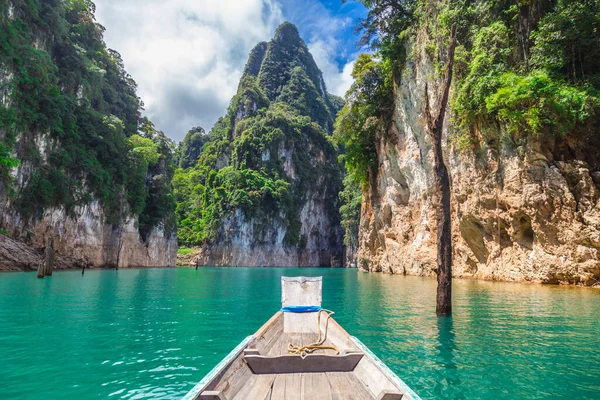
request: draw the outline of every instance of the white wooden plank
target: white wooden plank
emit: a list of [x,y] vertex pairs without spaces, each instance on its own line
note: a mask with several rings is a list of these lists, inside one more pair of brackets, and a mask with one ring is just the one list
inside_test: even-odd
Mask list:
[[[334,344],[340,352],[357,351],[359,350],[357,346],[350,336],[331,316],[327,322],[326,319],[327,315],[324,313],[322,313],[321,318],[321,323],[320,328],[322,337],[326,335],[327,340]],[[325,332],[325,328],[327,328],[327,332]]]
[[278,312],[257,331],[254,335],[256,339],[251,345],[251,347],[256,347],[264,355],[283,331],[283,312]]
[[223,392],[217,391],[205,391],[200,394],[199,400],[204,400],[227,400],[226,399],[222,393]]
[[282,277],[282,307],[293,306],[321,306],[322,300],[322,277]]
[[253,386],[247,395],[246,399],[251,400],[261,400],[270,399],[271,390],[275,379],[277,375],[259,375],[255,377],[255,382]]
[[270,400],[281,400],[285,399],[286,385],[286,380],[285,375],[277,375],[274,381],[270,397]]
[[[322,302],[322,277],[282,277],[282,307],[293,306],[321,306]],[[284,315],[284,332],[317,332],[316,321],[317,313],[290,313],[286,312]]]
[[333,400],[372,400],[373,398],[369,392],[364,387],[352,373],[340,372],[329,372],[325,374],[329,380],[331,388]]
[[253,375],[246,383],[244,387],[233,397],[233,400],[262,400],[269,399],[271,391],[276,375]]
[[302,380],[302,374],[286,374],[285,377],[286,389],[285,396],[285,400],[301,400]]
[[302,400],[333,400],[332,397],[331,388],[328,380],[326,374],[322,373],[307,373],[302,375]]
[[269,349],[266,355],[269,356],[275,356],[280,355],[282,347],[287,340],[288,340],[287,335],[286,335],[282,333],[282,334],[277,337],[275,342]]

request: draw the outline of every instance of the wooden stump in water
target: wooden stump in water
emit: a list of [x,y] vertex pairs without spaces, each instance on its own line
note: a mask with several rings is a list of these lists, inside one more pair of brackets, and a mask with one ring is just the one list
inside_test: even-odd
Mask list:
[[38,267],[37,274],[37,278],[44,278],[45,274],[45,263],[43,259],[39,264]]
[[45,272],[46,276],[51,276],[53,271],[54,261],[55,256],[53,246],[53,238],[49,238],[47,244],[45,254]]
[[53,238],[48,239],[44,254],[44,259],[40,263],[38,267],[38,271],[37,276],[39,278],[43,278],[46,276],[51,276],[52,274],[54,262]]

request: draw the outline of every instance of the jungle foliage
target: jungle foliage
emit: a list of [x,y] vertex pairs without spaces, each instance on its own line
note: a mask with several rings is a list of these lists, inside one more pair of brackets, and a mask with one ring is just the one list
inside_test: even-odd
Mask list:
[[[584,131],[591,132],[598,121],[600,106],[600,0],[533,0],[516,3],[510,0],[478,1],[457,0],[445,2],[397,0],[361,0],[370,12],[357,28],[362,34],[360,42],[376,52],[371,55],[361,55],[354,71],[355,83],[346,95],[347,104],[337,121],[338,135],[347,148],[347,167],[361,181],[365,181],[365,171],[375,167],[374,142],[377,136],[370,118],[381,117],[368,109],[381,110],[383,92],[392,93],[394,85],[402,80],[401,69],[408,57],[420,57],[419,47],[407,55],[403,50],[415,43],[423,49],[437,67],[443,65],[451,24],[458,23],[458,42],[455,71],[456,75],[451,105],[455,125],[460,136],[457,142],[465,149],[476,139],[474,132],[500,124],[513,141],[532,135],[552,134],[561,135]],[[364,79],[371,85],[360,85]]]
[[359,182],[357,182],[352,174],[348,174],[344,177],[343,188],[339,195],[341,204],[340,209],[341,223],[344,230],[344,244],[354,249],[358,248],[358,238],[360,222],[362,199],[362,188]]
[[280,26],[272,42],[259,44],[252,50],[237,92],[232,100],[226,115],[215,124],[197,156],[188,151],[193,136],[187,137],[179,146],[180,162],[173,181],[177,203],[178,238],[181,245],[195,245],[216,242],[226,220],[236,217],[254,221],[254,243],[259,244],[276,240],[263,234],[269,227],[279,223],[287,227],[284,245],[302,248],[308,240],[300,234],[300,211],[310,192],[317,185],[331,201],[330,217],[332,221],[338,220],[337,196],[341,186],[341,170],[337,160],[337,148],[329,134],[341,99],[328,96],[320,73],[306,46],[299,36],[295,26],[287,23]]
[[[156,131],[149,121],[140,117],[143,104],[136,94],[136,83],[125,70],[120,54],[107,48],[102,38],[104,28],[94,20],[95,4],[89,0],[11,0],[0,3],[0,177],[5,187],[12,187],[11,193],[23,215],[37,217],[47,206],[63,206],[68,210],[97,198],[104,207],[109,223],[116,224],[122,222],[124,209],[139,216],[140,227],[144,232],[171,215],[174,207],[170,182],[173,145],[162,132]],[[25,177],[24,186],[15,185],[10,176],[10,170],[19,164],[28,166],[31,174]],[[40,145],[45,154],[40,154]]]
[[[394,87],[401,83],[406,61],[416,62],[425,55],[434,64],[436,75],[440,76],[446,61],[451,25],[457,24],[457,45],[454,71],[455,77],[451,94],[452,125],[458,150],[471,152],[477,143],[526,143],[527,138],[534,135],[595,135],[600,118],[600,0],[529,0],[516,2],[512,0],[463,0],[441,1],[409,0],[358,0],[368,8],[368,14],[357,26],[360,44],[370,49],[372,53],[360,55],[353,70],[354,83],[346,95],[346,104],[336,120],[336,136],[345,153],[345,166],[355,181],[365,184],[374,182],[378,166],[377,144],[381,138],[388,139],[386,133],[393,118]],[[356,229],[349,218],[342,220],[348,234]]]
[[441,10],[443,15],[458,15],[462,23],[457,51],[457,82],[451,107],[460,132],[474,141],[473,128],[485,131],[485,127],[498,123],[505,128],[503,132],[516,142],[530,135],[554,135],[561,136],[582,132],[590,134],[598,122],[600,107],[600,68],[598,57],[600,50],[600,0],[534,0],[517,3],[497,0],[492,2],[458,2]]

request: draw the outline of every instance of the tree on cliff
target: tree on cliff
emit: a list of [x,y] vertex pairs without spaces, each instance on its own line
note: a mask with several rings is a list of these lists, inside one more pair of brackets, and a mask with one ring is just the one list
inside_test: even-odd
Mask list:
[[209,135],[206,134],[204,129],[198,126],[189,130],[184,139],[178,146],[176,153],[176,164],[181,168],[189,168],[195,165],[197,162],[203,147],[205,143],[209,141]]
[[[438,249],[437,264],[438,285],[436,300],[436,315],[452,315],[451,300],[452,258],[450,191],[450,179],[444,162],[442,148],[442,130],[449,99],[449,91],[451,83],[456,43],[456,25],[452,25],[448,54],[448,58],[438,113],[434,116],[431,112],[427,83],[425,88],[427,127],[433,143],[435,167],[435,190],[440,199],[436,208],[437,224],[437,245]],[[422,4],[415,0],[358,0],[369,9],[367,17],[360,22],[357,31],[362,33],[359,44],[370,46],[378,51],[381,60],[373,70],[387,72],[391,79],[383,80],[387,85],[375,81],[377,88],[393,92],[393,86],[401,72],[400,66],[406,58],[403,38],[414,23],[416,12]],[[364,169],[366,163],[359,164],[353,161],[361,159],[355,155],[370,155],[375,162],[373,167],[377,168],[377,153],[372,149],[375,136],[364,128],[370,124],[346,123],[353,120],[347,116],[355,117],[362,114],[350,109],[359,103],[347,97],[347,104],[339,115],[336,125],[347,149],[347,167],[358,166]],[[366,104],[373,105],[379,97],[371,95],[368,91],[362,90]],[[351,145],[361,143],[356,152]],[[372,120],[373,116],[369,114],[364,120]],[[376,63],[370,57],[363,55],[362,57]],[[359,75],[355,72],[354,78],[359,82]],[[385,72],[374,76],[386,76]],[[362,142],[348,139],[359,138]],[[381,110],[382,106],[376,106],[376,110]],[[355,89],[355,83],[349,94]],[[387,131],[384,126],[383,133]],[[369,146],[363,145],[365,141]]]
[[[134,215],[139,217],[140,231],[161,225],[168,226],[167,220],[172,219],[174,205],[164,201],[172,197],[170,178],[172,151],[168,139],[161,132],[148,136],[149,120],[141,118],[142,102],[137,95],[137,85],[125,69],[122,57],[115,51],[108,49],[103,39],[104,28],[94,20],[95,5],[89,0],[33,0],[0,2],[0,69],[4,77],[0,83],[0,97],[6,97],[0,103],[0,192],[7,193],[6,184],[12,184],[10,205],[26,220],[36,221],[50,207],[63,207],[67,214],[95,200],[102,205],[106,224],[120,225]],[[10,170],[20,163],[32,166],[18,171],[19,179],[13,179]]]
[[437,279],[436,312],[437,316],[452,314],[451,292],[452,288],[452,248],[451,225],[450,182],[448,171],[443,158],[442,143],[442,135],[444,118],[448,103],[450,87],[452,80],[454,57],[456,42],[456,24],[451,27],[451,35],[448,53],[448,60],[443,84],[439,110],[435,118],[431,112],[427,82],[425,88],[427,128],[432,138],[435,168],[435,189],[438,200],[436,207],[437,231]]

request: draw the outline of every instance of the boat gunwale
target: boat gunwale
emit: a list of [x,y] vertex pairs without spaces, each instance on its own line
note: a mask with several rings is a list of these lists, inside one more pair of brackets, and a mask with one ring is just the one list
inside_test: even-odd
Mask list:
[[[253,373],[252,369],[245,359],[246,350],[252,350],[251,353],[258,355],[271,343],[278,332],[286,333],[286,312],[279,310],[252,335],[246,337],[197,384],[184,396],[181,400],[197,400],[204,391],[220,387],[222,383],[235,378],[240,370],[238,365],[245,366]],[[361,358],[354,368],[361,367],[355,372],[363,385],[375,398],[391,392],[395,395],[397,391],[411,400],[421,400],[419,396],[366,346],[357,337],[350,335],[329,313],[326,320],[332,324],[330,331],[334,336],[333,340],[347,349],[339,347],[345,354],[348,350],[362,352]],[[282,277],[282,306],[297,303],[321,304],[322,277]],[[301,289],[295,288],[291,292],[291,299],[286,297],[286,287],[283,282],[301,284]],[[306,333],[300,326],[290,325],[290,332]],[[318,290],[318,297],[308,299],[303,293]],[[319,282],[317,287],[308,288],[307,282]],[[319,338],[321,336],[322,324],[318,323],[317,330]],[[317,314],[319,322],[322,310],[305,314]],[[241,388],[234,389],[231,395],[235,396]],[[246,380],[236,382],[236,386],[242,383]],[[329,332],[326,324],[325,335]],[[271,336],[270,329],[276,330]],[[375,376],[379,376],[378,380],[373,380]],[[299,321],[293,320],[296,325]],[[279,326],[280,321],[284,326]],[[230,370],[235,366],[233,372]]]
[[255,338],[253,334],[244,339],[227,355],[207,374],[181,399],[183,400],[195,400],[215,378],[231,364]]
[[[220,373],[226,370],[239,355],[254,342],[262,337],[282,315],[283,311],[278,311],[252,335],[248,336],[244,339],[227,355],[197,384],[181,399],[184,400],[195,400]],[[365,357],[369,358],[380,371],[385,376],[396,386],[403,392],[403,395],[410,397],[411,400],[422,400],[419,396],[360,340],[356,337],[349,334],[335,319],[330,317],[330,321],[340,329],[348,339],[356,345],[358,349],[362,351]]]
[[261,338],[273,325],[282,315],[283,311],[278,311],[253,334],[246,337],[201,379],[181,400],[195,400],[218,375],[230,366],[233,361],[247,348],[255,341]]
[[350,335],[350,339],[363,351],[365,357],[370,358],[373,362],[376,367],[397,386],[404,392],[402,396],[410,396],[410,400],[422,400],[413,390],[378,357],[361,341],[357,337]]

